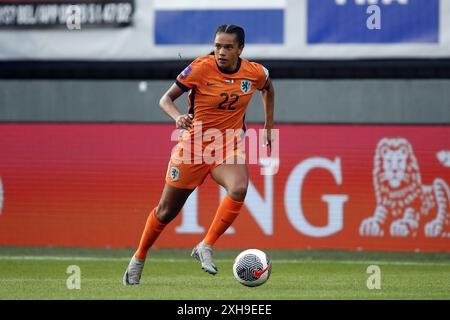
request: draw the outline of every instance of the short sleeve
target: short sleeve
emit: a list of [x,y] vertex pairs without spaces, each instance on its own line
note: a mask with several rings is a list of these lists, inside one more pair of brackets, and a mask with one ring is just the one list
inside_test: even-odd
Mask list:
[[262,90],[265,86],[267,81],[269,78],[269,71],[264,66],[259,64],[258,66],[259,68],[258,75],[258,79],[257,86],[258,90]]
[[202,67],[202,63],[201,63],[199,59],[195,60],[188,66],[178,75],[176,79],[176,83],[182,90],[186,92],[194,88],[198,85],[199,81],[201,78],[202,70],[201,72]]

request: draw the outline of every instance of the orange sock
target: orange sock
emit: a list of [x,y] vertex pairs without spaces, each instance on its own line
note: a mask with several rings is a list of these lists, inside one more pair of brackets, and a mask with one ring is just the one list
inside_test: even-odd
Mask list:
[[205,243],[209,245],[213,245],[217,240],[228,228],[239,214],[241,208],[244,202],[237,201],[226,195],[224,199],[221,203],[217,210],[216,214],[212,223],[203,241]]
[[156,208],[154,208],[148,217],[144,230],[143,234],[142,234],[139,246],[135,254],[135,257],[140,260],[145,260],[148,251],[160,234],[166,225],[161,223],[158,219],[156,215]]

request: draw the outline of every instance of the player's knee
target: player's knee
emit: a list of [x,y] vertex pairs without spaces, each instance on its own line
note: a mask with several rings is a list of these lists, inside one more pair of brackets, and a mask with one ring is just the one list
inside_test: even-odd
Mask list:
[[174,214],[172,209],[171,208],[167,203],[161,202],[160,202],[157,207],[156,212],[156,216],[161,223],[166,224],[168,223],[175,218],[176,214]]
[[243,201],[245,198],[247,192],[248,184],[246,183],[239,183],[230,187],[228,191],[229,196],[235,200],[239,201]]

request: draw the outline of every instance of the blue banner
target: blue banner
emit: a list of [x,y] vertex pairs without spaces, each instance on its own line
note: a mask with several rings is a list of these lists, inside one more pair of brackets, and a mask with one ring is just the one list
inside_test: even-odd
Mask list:
[[213,41],[214,33],[218,25],[225,24],[234,24],[242,26],[246,33],[246,44],[283,44],[284,40],[284,9],[237,9],[235,10],[157,10],[155,13],[155,44],[160,45],[183,44],[211,44]]
[[357,4],[354,0],[343,1],[333,0],[308,0],[307,19],[307,36],[309,44],[370,43],[439,43],[439,0],[410,0],[405,3],[394,2],[385,5],[381,0],[377,5],[380,10],[380,29],[369,29],[366,23],[371,14],[366,12],[368,5]]

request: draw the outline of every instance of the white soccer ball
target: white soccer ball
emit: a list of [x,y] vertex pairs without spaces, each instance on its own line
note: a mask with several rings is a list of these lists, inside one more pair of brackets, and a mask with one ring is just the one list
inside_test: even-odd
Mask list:
[[259,286],[263,284],[268,280],[271,273],[272,266],[268,256],[262,251],[257,249],[249,249],[240,253],[236,258],[233,265],[233,273],[236,279],[243,285],[252,287]]

